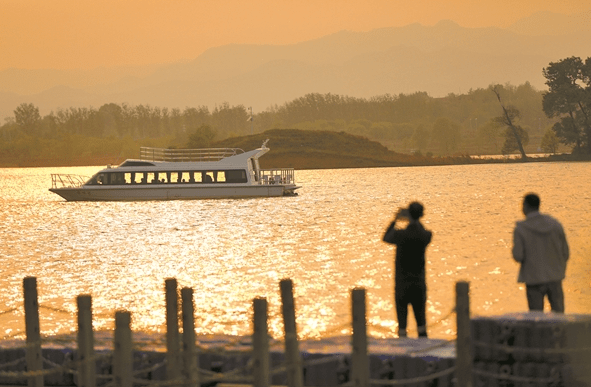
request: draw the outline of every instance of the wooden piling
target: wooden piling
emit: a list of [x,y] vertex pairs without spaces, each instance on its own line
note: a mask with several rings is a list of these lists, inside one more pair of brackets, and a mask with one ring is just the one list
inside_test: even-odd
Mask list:
[[287,373],[287,383],[288,387],[303,387],[303,371],[301,358],[298,346],[297,334],[295,316],[295,307],[293,295],[293,284],[291,279],[283,279],[280,282],[284,328],[285,344],[285,354]]
[[80,295],[77,297],[78,319],[78,361],[80,361],[79,372],[77,382],[78,387],[96,387],[96,363],[94,355],[94,340],[92,322],[91,295]]
[[[39,317],[39,309],[37,287],[36,277],[26,277],[23,281],[25,316],[26,340],[26,358],[27,370],[31,372],[43,370],[43,362],[41,344]],[[43,375],[28,377],[28,387],[43,387],[44,381]]]
[[115,315],[114,351],[113,366],[114,381],[115,387],[133,387],[133,355],[132,350],[131,325],[131,313],[124,311],[117,311]]
[[183,371],[182,373],[185,380],[185,386],[190,387],[197,387],[200,385],[199,380],[199,362],[196,345],[194,313],[193,290],[192,288],[182,288],[181,291],[183,335],[182,333],[183,350],[182,354],[183,358]]
[[354,387],[369,387],[369,366],[368,347],[366,317],[366,291],[362,288],[357,288],[352,290],[352,329],[353,333],[352,338],[352,359],[351,378]]
[[456,371],[457,387],[472,387],[472,361],[471,334],[469,296],[469,282],[456,282],[456,307],[457,329],[456,352]]
[[166,317],[167,333],[166,332],[167,351],[166,358],[167,362],[166,367],[166,375],[168,380],[173,380],[180,379],[181,374],[180,369],[180,343],[179,334],[178,311],[177,279],[170,278],[165,280]]
[[268,322],[268,306],[266,298],[255,298],[253,301],[253,309],[254,313],[253,320],[253,357],[254,361],[253,368],[253,383],[254,387],[270,387],[270,374]]

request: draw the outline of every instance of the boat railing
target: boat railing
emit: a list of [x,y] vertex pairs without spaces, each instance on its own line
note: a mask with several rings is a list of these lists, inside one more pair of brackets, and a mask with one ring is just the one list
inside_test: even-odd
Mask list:
[[84,185],[89,178],[85,176],[70,174],[51,174],[52,182],[52,189],[61,188],[79,188]]
[[218,148],[196,149],[169,149],[163,148],[141,147],[140,150],[140,160],[149,161],[183,162],[193,162],[214,161],[218,161],[231,156],[245,152],[241,149],[237,148]]
[[293,168],[282,168],[280,169],[263,169],[259,170],[258,181],[260,185],[291,184],[295,184],[295,173]]

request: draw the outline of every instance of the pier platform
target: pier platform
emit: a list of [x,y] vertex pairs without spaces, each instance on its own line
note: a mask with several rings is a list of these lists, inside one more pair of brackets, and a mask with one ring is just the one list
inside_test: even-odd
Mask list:
[[501,381],[512,385],[527,386],[591,386],[591,315],[532,312],[522,312],[488,317],[472,317],[471,328],[473,355],[473,373],[476,386],[498,386]]
[[[368,343],[370,378],[376,380],[398,380],[432,376],[437,386],[451,386],[455,361],[455,342],[441,339],[379,339],[369,338]],[[252,337],[220,336],[199,337],[199,364],[202,375],[207,375],[208,385],[212,386],[218,383],[251,384],[251,367]],[[350,335],[323,339],[300,341],[304,386],[336,386],[350,382],[352,348]],[[77,356],[75,344],[48,341],[42,350],[45,370],[57,369],[55,373],[45,375],[44,382],[48,386],[77,386],[76,369],[70,365]],[[148,348],[149,335],[138,335],[140,345],[134,352],[134,373],[148,385],[166,381],[166,347]],[[25,355],[25,343],[18,340],[4,342],[0,349],[0,385],[7,386],[27,385],[27,378],[19,375],[25,375],[26,368]],[[113,354],[109,341],[112,332],[97,332],[97,387],[111,382]],[[282,341],[272,340],[270,344],[270,354],[271,384],[284,386],[288,384],[285,367],[284,345]],[[13,372],[16,377],[1,376],[3,372]]]
[[[473,387],[501,386],[524,386],[591,387],[591,315],[575,315],[534,312],[524,312],[496,316],[472,317],[471,324],[473,367]],[[398,385],[405,381],[415,386],[455,386],[456,343],[452,340],[404,338],[368,338],[369,376],[371,384]],[[198,337],[200,374],[206,376],[207,386],[235,384],[251,384],[252,337],[242,337],[218,335]],[[299,341],[304,386],[338,386],[351,382],[351,336],[339,336],[317,340]],[[46,375],[44,381],[47,386],[78,386],[73,360],[77,357],[75,337],[46,340],[43,346],[44,370],[56,370]],[[148,385],[166,381],[166,347],[151,335],[135,332],[134,337],[134,376]],[[0,386],[27,385],[26,371],[25,353],[27,344],[21,340],[8,340],[0,343]],[[112,342],[113,332],[96,332],[97,387],[111,382],[113,354]],[[269,346],[271,385],[288,385],[285,367],[284,341],[271,339]],[[7,372],[12,372],[14,376],[6,377]]]
[[[78,332],[65,337],[44,337],[40,335],[36,279],[31,277],[24,280],[26,340],[0,340],[0,386],[26,385],[30,387],[57,386],[89,386],[120,387],[155,386],[211,387],[221,384],[300,387],[307,386],[380,386],[405,385],[415,387],[453,386],[464,387],[533,387],[591,387],[591,315],[532,312],[513,313],[496,316],[471,317],[469,311],[469,285],[463,281],[456,284],[456,340],[400,338],[372,338],[367,335],[365,289],[352,289],[352,312],[351,335],[324,338],[317,340],[298,340],[292,284],[288,278],[280,282],[284,333],[282,340],[271,340],[268,333],[267,300],[262,298],[253,299],[253,336],[195,336],[193,290],[182,287],[180,314],[176,280],[166,279],[167,332],[160,337],[131,331],[131,314],[126,311],[115,311],[115,330],[93,332],[90,295],[78,295]],[[182,334],[179,325],[179,318],[182,322]]]

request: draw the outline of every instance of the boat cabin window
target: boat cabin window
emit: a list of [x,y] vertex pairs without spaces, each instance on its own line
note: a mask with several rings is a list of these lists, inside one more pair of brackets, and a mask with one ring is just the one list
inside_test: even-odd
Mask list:
[[180,172],[167,172],[167,176],[168,182],[174,184],[181,183],[181,177],[182,173]]
[[227,171],[223,171],[225,174],[225,181],[229,183],[243,183],[247,182],[246,171],[244,170],[229,170]]
[[224,183],[226,182],[225,171],[216,171],[218,172],[214,172],[214,181],[218,182],[219,183]]
[[103,173],[97,173],[89,179],[86,183],[88,185],[100,185],[104,184],[105,178],[105,174]]
[[196,171],[144,172],[104,172],[98,173],[91,178],[86,184],[91,185],[117,185],[140,184],[174,184],[197,183],[247,183],[247,176],[245,170],[218,170],[216,171]]
[[181,183],[185,183],[194,182],[193,172],[179,172],[179,182]]
[[143,179],[144,179],[144,174],[140,172],[141,173],[135,172],[130,172],[132,173],[127,173],[125,174],[125,178],[126,184],[141,184]]
[[124,178],[124,174],[122,173],[113,173],[109,174],[111,179],[110,184],[117,185],[121,184],[125,184]]

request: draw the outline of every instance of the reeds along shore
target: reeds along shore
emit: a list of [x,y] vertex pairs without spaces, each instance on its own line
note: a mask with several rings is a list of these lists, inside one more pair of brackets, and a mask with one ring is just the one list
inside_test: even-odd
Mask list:
[[[101,354],[95,353],[92,323],[92,301],[89,295],[77,296],[78,347],[70,359],[64,359],[62,364],[55,364],[45,358],[40,329],[36,278],[28,277],[23,280],[26,339],[23,359],[9,359],[0,351],[0,385],[26,384],[30,387],[40,387],[44,385],[76,385],[82,387],[108,386],[127,387],[144,385],[155,386],[186,386],[213,385],[217,383],[247,383],[256,386],[267,387],[272,383],[291,387],[340,385],[355,386],[412,384],[419,385],[455,386],[542,385],[583,387],[591,384],[591,315],[568,316],[549,314],[532,314],[470,319],[469,284],[461,281],[456,284],[457,339],[455,345],[455,359],[436,359],[429,351],[447,344],[444,340],[437,341],[403,339],[396,342],[413,347],[420,342],[428,344],[426,348],[410,353],[401,353],[399,345],[393,352],[369,353],[368,348],[365,289],[356,288],[351,291],[352,331],[349,354],[335,353],[301,353],[297,336],[295,306],[292,281],[286,278],[280,282],[284,335],[284,351],[280,354],[270,352],[267,316],[267,301],[263,298],[253,299],[253,324],[252,347],[247,353],[226,353],[227,362],[244,364],[242,368],[227,370],[223,366],[216,370],[200,368],[200,362],[204,357],[203,350],[196,344],[193,293],[192,288],[182,288],[179,295],[176,279],[165,279],[166,321],[166,353],[161,361],[147,366],[133,349],[130,312],[118,310],[115,315],[114,349],[113,353]],[[54,380],[46,381],[49,375],[72,374],[71,383],[59,383]],[[26,369],[14,367],[21,361],[26,362]]]

